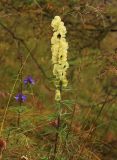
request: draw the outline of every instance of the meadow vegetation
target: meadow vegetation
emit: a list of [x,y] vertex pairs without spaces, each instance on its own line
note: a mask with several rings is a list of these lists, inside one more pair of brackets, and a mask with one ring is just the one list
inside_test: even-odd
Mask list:
[[[117,160],[117,1],[115,0],[0,0],[0,157],[1,160]],[[51,48],[54,43],[51,39],[54,33],[51,24],[55,16],[59,16],[64,23],[65,27],[62,35],[69,47],[63,51],[68,55],[64,57],[67,73],[63,79],[55,72],[53,76],[53,70],[56,59],[52,60],[52,53]],[[61,34],[57,37],[61,40]],[[55,83],[56,77],[59,83]],[[64,64],[61,59],[60,63]],[[65,88],[60,84],[64,84]]]

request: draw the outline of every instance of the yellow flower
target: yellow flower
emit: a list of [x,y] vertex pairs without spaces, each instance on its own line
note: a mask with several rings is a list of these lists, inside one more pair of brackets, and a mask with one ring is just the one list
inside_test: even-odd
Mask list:
[[65,71],[69,68],[69,64],[66,60],[66,62],[61,64],[64,71],[65,69]]
[[[67,51],[65,50],[61,52],[60,53],[58,56],[58,62],[59,64],[63,63],[67,61]],[[63,53],[64,53],[64,54],[63,55]]]
[[53,52],[57,51],[58,52],[60,47],[59,43],[53,45],[52,44],[51,49],[53,55]]
[[60,87],[60,82],[57,78],[54,82],[54,83],[57,89],[58,88]]
[[55,54],[55,56],[52,56],[52,63],[55,64],[58,62],[58,58]]
[[60,44],[60,48],[65,49],[67,50],[68,48],[68,43],[67,43],[65,38],[61,38]]
[[53,45],[57,43],[59,43],[60,39],[57,38],[56,31],[53,35],[53,37],[51,39],[51,44],[53,44]]
[[67,87],[68,83],[68,80],[67,79],[63,79],[62,84],[63,87]]
[[56,101],[60,101],[61,99],[60,89],[59,91],[57,88],[55,95],[55,99]]
[[53,20],[52,21],[51,25],[53,28],[55,32],[58,28],[60,24],[61,20],[62,19],[58,16],[55,16]]
[[58,28],[58,32],[57,30],[58,34],[61,34],[61,37],[65,37],[67,32],[66,29],[66,27],[65,27],[63,22],[61,22]]

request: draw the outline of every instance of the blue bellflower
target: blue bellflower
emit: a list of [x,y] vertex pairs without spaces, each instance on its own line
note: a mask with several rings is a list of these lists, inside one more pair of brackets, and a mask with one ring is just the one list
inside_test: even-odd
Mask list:
[[24,83],[25,85],[30,84],[34,85],[35,83],[34,79],[30,76],[29,76],[24,79]]
[[22,102],[26,101],[26,96],[21,93],[18,93],[15,97],[16,101]]

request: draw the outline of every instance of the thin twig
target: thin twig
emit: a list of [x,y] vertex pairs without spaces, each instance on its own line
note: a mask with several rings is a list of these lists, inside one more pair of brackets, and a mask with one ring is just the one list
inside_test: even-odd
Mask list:
[[[19,57],[20,63],[20,67],[21,69],[23,64],[22,57],[22,53],[20,51],[20,42],[18,42],[18,47]],[[21,94],[22,96],[22,69],[19,76],[20,76],[20,87],[19,91]],[[20,118],[21,120],[20,108],[18,111],[18,115],[17,124],[19,128],[20,125]],[[19,102],[19,106],[21,109],[22,104],[22,100],[20,98]]]

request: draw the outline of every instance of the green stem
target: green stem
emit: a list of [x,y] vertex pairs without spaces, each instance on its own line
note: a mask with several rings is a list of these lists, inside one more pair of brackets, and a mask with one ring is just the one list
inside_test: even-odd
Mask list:
[[[57,128],[55,139],[54,152],[54,154],[52,160],[55,160],[56,159],[57,149],[59,142],[58,143],[59,139],[59,131],[61,124],[61,102],[59,101],[58,115],[57,120],[57,125],[56,130]],[[60,80],[60,86],[59,90],[60,88],[60,93],[62,93],[62,84]]]
[[56,158],[57,151],[58,141],[59,135],[60,121],[60,115],[59,113],[57,120],[57,130],[55,140],[54,153],[53,160],[57,159]]

